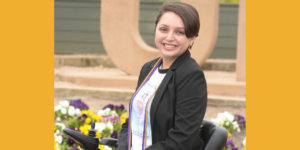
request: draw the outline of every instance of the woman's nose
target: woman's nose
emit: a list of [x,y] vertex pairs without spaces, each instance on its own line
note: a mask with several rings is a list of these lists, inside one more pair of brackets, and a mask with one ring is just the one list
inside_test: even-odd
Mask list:
[[173,32],[169,32],[166,38],[166,40],[170,41],[174,40],[174,37]]

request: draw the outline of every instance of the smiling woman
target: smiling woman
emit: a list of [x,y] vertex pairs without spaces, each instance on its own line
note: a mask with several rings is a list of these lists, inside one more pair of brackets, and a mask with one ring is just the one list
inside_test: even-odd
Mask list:
[[160,19],[158,23],[156,28],[155,41],[157,47],[161,52],[163,61],[162,68],[164,69],[168,69],[178,56],[182,55],[187,49],[188,47],[192,45],[195,39],[195,36],[189,38],[186,36],[183,22],[179,16],[173,12],[166,12]]
[[[164,4],[158,15],[155,24],[156,28],[155,39],[155,43],[157,47],[161,52],[163,61],[162,68],[167,69],[171,66],[171,64],[175,61],[177,57],[184,53],[189,48],[191,48],[198,34],[200,28],[200,24],[199,17],[197,10],[189,5],[184,3],[172,3]],[[180,4],[180,8],[179,5],[177,5]]]
[[195,150],[202,150],[204,147],[204,142],[199,133],[199,128],[206,112],[207,100],[207,92],[206,81],[202,70],[194,59],[190,55],[189,48],[190,50],[198,34],[200,26],[199,15],[195,8],[188,4],[180,2],[167,2],[163,4],[156,21],[155,43],[162,56],[144,64],[141,70],[136,91],[130,102],[129,113],[129,118],[123,125],[118,141],[118,150],[165,150],[169,149],[176,150],[182,149]]

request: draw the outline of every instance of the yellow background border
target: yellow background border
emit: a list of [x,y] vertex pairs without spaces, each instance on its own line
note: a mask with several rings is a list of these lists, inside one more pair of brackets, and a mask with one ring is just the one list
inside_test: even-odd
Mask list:
[[298,125],[300,100],[299,95],[299,64],[299,32],[299,16],[299,1],[294,0],[290,1],[279,1],[269,0],[265,1],[251,0],[247,0],[246,3],[246,51],[246,96],[247,100],[246,105],[247,126],[246,133],[248,150],[269,150],[280,149],[290,150],[299,149],[299,136],[300,134]]
[[0,149],[7,150],[20,150],[24,149],[37,150],[54,150],[54,123],[54,72],[54,0],[6,0],[1,2],[0,7],[0,12],[1,18],[0,27],[1,45],[0,43],[1,55],[0,63],[1,73],[0,81],[1,87],[1,110],[1,121],[0,125],[1,135],[1,144]]
[[[1,56],[0,63],[1,75],[0,79],[1,89],[1,122],[0,126],[1,134],[1,149],[33,149],[42,150],[53,149],[53,128],[54,70],[54,0],[20,0],[18,1],[5,1],[1,2],[0,11]],[[299,59],[299,13],[299,2],[295,0],[291,1],[269,1],[247,0],[246,4],[247,26],[247,55],[247,82],[247,150],[253,150],[286,149],[297,149],[299,141],[298,135],[300,134],[298,125],[299,103]]]

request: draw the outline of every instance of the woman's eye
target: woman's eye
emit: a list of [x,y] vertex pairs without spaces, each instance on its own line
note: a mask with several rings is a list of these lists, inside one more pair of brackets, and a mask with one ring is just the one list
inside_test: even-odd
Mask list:
[[183,32],[185,31],[178,31],[175,33],[182,35],[186,34]]
[[167,31],[167,28],[160,28],[160,31],[165,32]]

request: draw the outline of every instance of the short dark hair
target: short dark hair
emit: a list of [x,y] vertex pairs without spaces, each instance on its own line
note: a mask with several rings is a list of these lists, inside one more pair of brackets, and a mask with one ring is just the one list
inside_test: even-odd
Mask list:
[[155,29],[162,15],[166,12],[173,12],[179,16],[182,20],[184,24],[184,28],[186,36],[186,37],[190,38],[194,36],[196,36],[197,37],[199,32],[200,26],[200,22],[199,15],[196,9],[191,5],[186,3],[180,2],[165,2],[162,6],[158,15],[155,22]]

